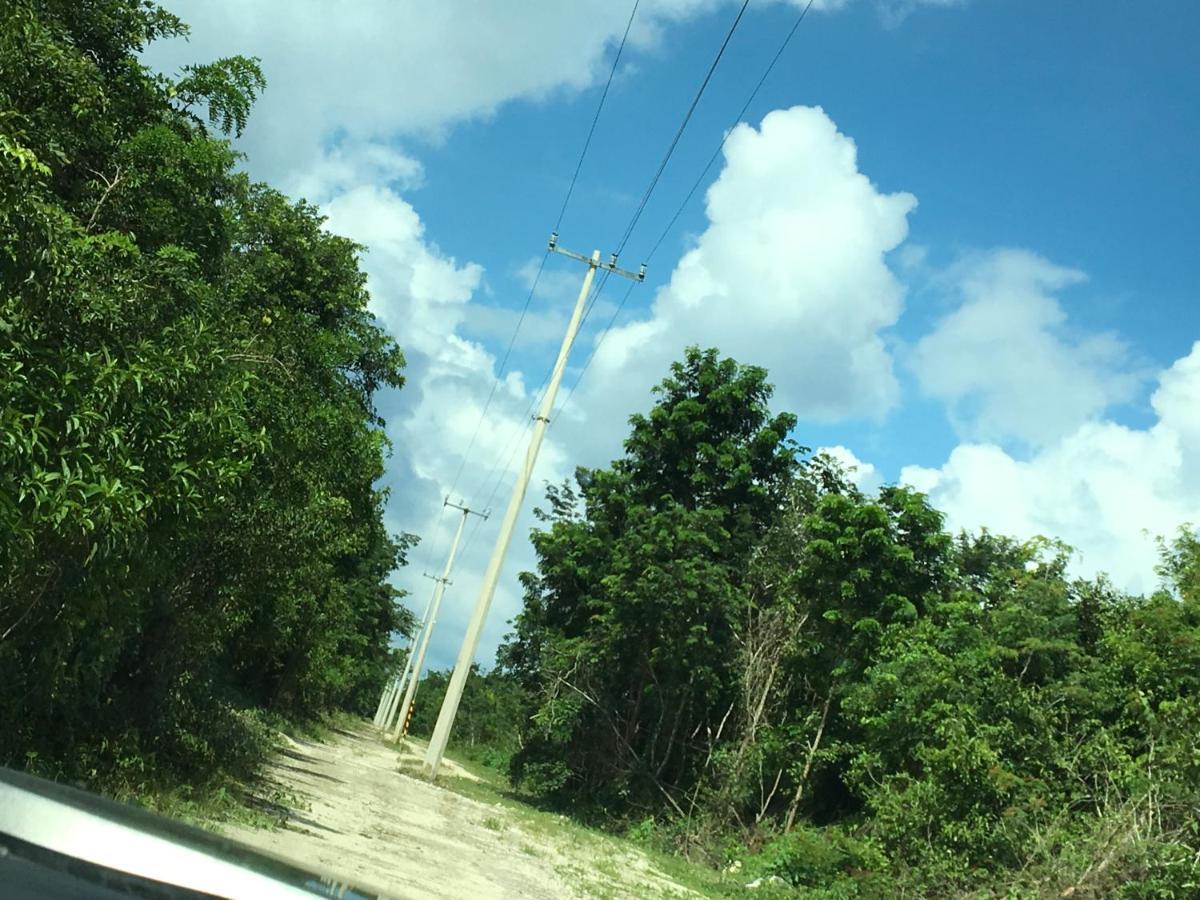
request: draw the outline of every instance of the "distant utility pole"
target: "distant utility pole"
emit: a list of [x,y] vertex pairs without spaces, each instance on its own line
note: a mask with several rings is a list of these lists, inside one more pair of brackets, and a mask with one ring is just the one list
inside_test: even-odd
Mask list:
[[587,270],[535,423],[523,467],[519,475],[503,520],[498,537],[481,586],[474,611],[466,632],[424,760],[425,771],[431,781],[436,778],[483,628],[495,591],[506,552],[509,546],[565,369],[579,326],[596,271],[600,269],[637,281],[644,281],[645,264],[637,274],[618,268],[616,253],[605,263],[601,263],[601,253],[597,249],[588,257],[558,247],[556,233],[551,233],[548,249],[587,264]]
[[411,664],[412,650],[411,644],[405,666],[404,673],[393,681],[387,700],[378,725],[381,730],[386,731],[394,715],[404,680],[407,676]]
[[426,575],[435,581],[435,588],[426,620],[407,686],[391,736],[391,741],[396,741],[407,728],[413,702],[442,598],[446,587],[450,582],[449,578],[466,522],[470,515],[474,514],[484,519],[488,517],[487,513],[480,513],[463,506],[451,503],[447,498],[443,505],[462,511],[462,515],[457,528],[443,572],[441,577]]
[[405,688],[412,666],[415,647],[428,621],[433,599],[432,594],[416,629],[410,640],[406,653],[405,664],[400,674],[395,674],[383,693],[374,721],[375,726],[387,731],[394,714],[398,700]]
[[381,697],[374,715],[373,722],[376,727],[380,726],[383,717],[384,711],[389,703],[396,686],[397,675],[393,672],[381,693]]
[[[403,680],[401,672],[394,672],[381,697],[380,704],[374,719],[375,727],[383,728],[385,723],[394,711],[398,691],[402,690]],[[411,660],[412,647],[416,639],[416,634],[410,640],[403,672],[406,677]]]

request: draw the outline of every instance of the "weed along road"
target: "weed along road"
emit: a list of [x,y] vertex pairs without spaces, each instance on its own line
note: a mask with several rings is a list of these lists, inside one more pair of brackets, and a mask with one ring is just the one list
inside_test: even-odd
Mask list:
[[503,898],[682,897],[701,896],[661,874],[644,855],[617,840],[585,830],[556,816],[504,800],[498,788],[447,758],[436,786],[418,776],[422,745],[409,743],[400,752],[366,725],[333,731],[325,741],[291,740],[267,767],[266,778],[287,800],[278,811],[283,824],[277,829],[257,829],[246,825],[224,826],[223,832],[238,841],[331,877],[398,898]]

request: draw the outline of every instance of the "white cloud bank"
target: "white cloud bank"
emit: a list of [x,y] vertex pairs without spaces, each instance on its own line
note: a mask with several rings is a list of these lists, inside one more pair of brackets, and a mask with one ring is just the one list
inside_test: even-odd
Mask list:
[[1200,340],[1188,354],[1160,373],[1151,402],[1158,421],[1146,429],[1129,428],[1111,421],[1088,421],[1045,445],[1026,460],[1019,460],[992,443],[966,443],[956,448],[941,468],[905,467],[900,480],[928,494],[933,504],[947,513],[952,528],[986,528],[1024,538],[1040,534],[1061,538],[1078,549],[1076,571],[1089,575],[1106,571],[1121,588],[1142,592],[1155,588],[1156,535],[1170,536],[1182,523],[1200,523]]
[[915,346],[911,365],[924,392],[947,403],[953,424],[962,438],[983,441],[1015,440],[1040,447],[1065,436],[1114,405],[1132,400],[1142,383],[1140,374],[1129,370],[1127,346],[1113,334],[1077,335],[1068,326],[1066,313],[1055,294],[1085,281],[1083,272],[1057,266],[1029,251],[1005,249],[969,256],[943,276],[964,301]]
[[759,128],[739,124],[725,144],[725,166],[707,194],[707,227],[656,296],[648,318],[616,327],[601,344],[583,389],[589,420],[622,421],[615,416],[644,407],[649,387],[662,378],[687,345],[716,346],[726,355],[769,368],[778,405],[810,420],[832,421],[853,417],[880,417],[896,404],[899,390],[883,333],[897,321],[903,306],[903,288],[885,262],[885,255],[904,240],[916,200],[910,193],[881,193],[857,167],[856,147],[820,108],[796,107],[767,114]]
[[[260,57],[269,84],[240,143],[255,174],[289,190],[307,187],[310,168],[327,166],[338,144],[371,144],[400,139],[442,140],[455,124],[493,116],[504,104],[521,99],[538,101],[590,87],[607,74],[606,55],[625,29],[629,4],[605,0],[397,3],[392,0],[358,0],[334,5],[321,0],[207,0],[201,4],[169,0],[164,3],[192,26],[191,39],[152,44],[145,55],[150,64],[171,73],[184,63],[207,61],[237,53]],[[642,0],[630,41],[634,49],[655,49],[667,28],[691,17],[732,6],[737,0]],[[918,6],[956,5],[955,0],[873,0],[885,21],[899,20]],[[817,0],[813,10],[839,10],[855,0]],[[796,8],[807,0],[785,0]]]

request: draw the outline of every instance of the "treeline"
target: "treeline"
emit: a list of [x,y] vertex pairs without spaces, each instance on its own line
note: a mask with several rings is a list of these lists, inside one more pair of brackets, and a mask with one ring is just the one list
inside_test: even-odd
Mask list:
[[[524,707],[520,687],[510,673],[497,667],[485,672],[475,663],[465,684],[451,738],[451,747],[457,758],[473,761],[504,775],[508,773],[514,756],[520,748],[522,733],[520,722]],[[413,710],[408,734],[425,739],[431,736],[444,698],[452,670],[429,670],[421,680],[413,704]]]
[[378,488],[387,443],[373,401],[379,388],[401,386],[403,357],[370,314],[355,244],[325,232],[318,212],[242,175],[225,135],[239,133],[264,80],[255,61],[239,57],[187,68],[175,79],[151,74],[137,59],[147,42],[186,33],[180,19],[141,0],[12,0],[0,12],[0,651],[0,764],[93,781],[199,780],[219,768],[255,759],[262,748],[257,710],[304,719],[336,707],[370,708],[390,664],[389,637],[409,627],[387,575],[403,561],[407,540],[386,533]]
[[834,462],[790,443],[793,417],[769,414],[766,372],[692,349],[659,388],[649,416],[635,416],[622,458],[549,490],[544,529],[534,533],[539,570],[524,576],[525,600],[493,683],[511,686],[513,781],[535,799],[723,866],[777,876],[806,895],[832,897],[959,896],[1185,897],[1200,890],[1200,540],[1188,530],[1162,549],[1163,589],[1149,597],[1125,596],[1106,581],[1070,578],[1067,548],[1050,540],[1020,542],[989,533],[951,535],[923,495],[895,485],[864,495]]

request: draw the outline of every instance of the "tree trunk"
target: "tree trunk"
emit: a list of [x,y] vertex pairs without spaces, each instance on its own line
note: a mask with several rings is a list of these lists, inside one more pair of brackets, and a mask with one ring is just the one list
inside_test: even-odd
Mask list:
[[831,702],[833,690],[832,686],[826,696],[817,732],[809,746],[804,767],[799,780],[785,819],[784,832],[788,833],[793,828],[795,819],[819,744],[822,738]]

